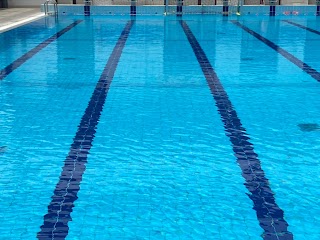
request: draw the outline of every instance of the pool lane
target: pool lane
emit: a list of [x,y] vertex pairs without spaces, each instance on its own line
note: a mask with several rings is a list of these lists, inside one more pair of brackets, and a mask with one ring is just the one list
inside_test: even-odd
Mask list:
[[[311,68],[320,73],[320,60],[319,62],[320,50],[319,46],[320,40],[320,36],[316,34],[301,28],[297,27],[280,20],[285,20],[288,18],[280,18],[278,19],[274,19],[269,21],[264,19],[251,20],[247,19],[243,19],[239,20],[241,24],[249,28],[272,42],[280,48],[286,51],[305,64],[307,68]],[[290,20],[318,31],[320,30],[319,25],[320,19],[316,18],[307,17],[303,18],[302,17],[298,17]],[[295,60],[296,64],[299,63]]]
[[56,40],[64,34],[71,30],[71,29],[75,27],[83,21],[81,20],[77,20],[65,28],[61,30],[52,36],[35,47],[20,57],[0,71],[0,81],[4,79],[12,72],[18,68],[27,61],[44,48],[46,47],[54,41]]
[[95,88],[79,125],[68,155],[67,156],[60,176],[52,197],[52,200],[48,207],[48,212],[44,217],[44,223],[41,227],[41,231],[37,235],[38,239],[64,239],[68,234],[68,222],[71,221],[71,213],[78,196],[77,196],[85,169],[88,155],[92,146],[100,116],[103,109],[110,86],[127,39],[133,24],[134,24],[134,20],[129,20],[123,30],[112,52]]
[[261,227],[264,231],[262,235],[263,239],[288,240],[293,239],[293,234],[287,230],[288,224],[284,218],[284,212],[277,204],[273,193],[270,187],[269,182],[261,166],[261,163],[258,156],[255,152],[253,144],[250,141],[250,136],[246,133],[246,129],[242,124],[234,107],[223,87],[215,71],[212,67],[206,55],[194,35],[185,21],[181,20],[179,21],[191,45],[207,81],[208,85],[215,100],[220,115],[224,124],[226,134],[230,139],[238,163],[242,171],[242,175],[245,180],[245,185],[251,194],[249,196],[254,205],[253,209],[256,211],[258,220]]
[[314,33],[318,35],[320,35],[320,31],[318,31],[309,27],[305,26],[293,21],[287,20],[283,20],[283,21],[292,25],[308,31]]
[[[86,108],[96,84],[117,40],[128,19],[124,17],[114,18],[97,18],[95,24],[89,19],[71,30],[49,45],[24,64],[9,75],[6,80],[0,82],[1,99],[0,104],[0,126],[1,146],[7,147],[5,152],[1,152],[0,159],[2,163],[0,169],[0,200],[2,208],[0,212],[0,217],[7,220],[0,225],[1,237],[5,239],[35,239],[41,225],[56,184],[59,179],[64,160],[67,155],[79,122]],[[74,21],[73,18],[65,17],[65,21]]]
[[225,135],[223,125],[201,69],[189,43],[179,23],[174,16],[138,17],[132,29],[113,80],[104,109],[102,113],[81,186],[69,226],[69,234],[67,239],[222,239],[259,239],[262,232],[252,207],[252,203],[245,193],[241,171],[237,165],[228,139]]
[[[13,46],[15,42],[17,45],[17,40],[23,40],[22,36],[25,38],[34,38],[36,35],[41,38],[41,34],[45,29],[49,30],[50,29],[47,25],[46,23],[53,23],[55,19],[53,18],[41,18],[39,19],[31,22],[19,27],[11,29],[7,31],[0,33],[0,53],[12,47],[14,47]],[[13,33],[17,38],[12,38]]]
[[0,69],[4,68],[46,40],[52,36],[77,20],[73,18],[60,18],[58,21],[56,18],[48,17],[43,18],[6,32],[0,33]]
[[273,42],[263,37],[263,36],[244,25],[235,20],[231,20],[232,23],[241,28],[271,48],[276,51],[288,60],[294,64],[312,77],[319,82],[320,82],[320,73],[316,70],[304,62],[300,60]]
[[[213,17],[194,18],[190,17],[184,17],[216,71],[238,114],[249,135],[257,153],[261,161],[262,167],[268,178],[278,204],[285,213],[285,218],[289,225],[288,230],[293,233],[295,239],[317,239],[320,233],[317,227],[319,208],[315,201],[319,192],[317,187],[320,183],[317,177],[320,166],[318,154],[320,144],[319,135],[319,130],[302,127],[320,123],[319,109],[320,100],[319,96],[320,88],[319,83],[266,45],[249,34],[228,21],[221,22]],[[273,29],[273,25],[262,24],[259,33],[263,34]],[[304,52],[305,46],[296,46],[299,51]],[[242,20],[250,21],[253,19],[243,17]],[[274,35],[273,41],[277,41],[278,36]],[[264,20],[260,17],[257,21]]]

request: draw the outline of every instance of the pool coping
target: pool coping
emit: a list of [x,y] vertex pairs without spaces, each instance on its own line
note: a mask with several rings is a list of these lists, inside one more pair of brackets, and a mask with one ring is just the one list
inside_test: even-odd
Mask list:
[[45,14],[41,12],[40,13],[34,16],[26,18],[11,24],[6,25],[2,27],[0,27],[0,33],[2,33],[13,29],[24,25],[37,20],[45,17]]

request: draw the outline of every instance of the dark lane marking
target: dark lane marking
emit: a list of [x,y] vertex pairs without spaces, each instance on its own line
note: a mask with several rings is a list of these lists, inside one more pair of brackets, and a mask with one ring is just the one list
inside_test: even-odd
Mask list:
[[315,30],[310,28],[297,23],[293,22],[289,20],[282,20],[282,21],[290,24],[303,29],[319,35],[320,35],[320,31]]
[[259,40],[264,43],[268,46],[276,51],[288,60],[294,64],[312,77],[319,82],[320,82],[320,73],[307,64],[303,62],[282,48],[254,31],[243,25],[237,21],[233,20],[230,21],[233,23],[258,39]]
[[7,77],[9,74],[18,68],[28,60],[30,59],[36,54],[51,43],[57,39],[70,30],[77,25],[83,21],[81,20],[77,20],[68,26],[52,36],[29,51],[16,60],[6,67],[0,71],[0,81]]
[[181,16],[183,12],[183,0],[177,0],[176,13],[178,16]]
[[[131,5],[130,8],[130,15],[134,16],[135,14],[136,16],[136,6],[135,5]],[[136,3],[132,1],[132,4],[134,4]]]
[[133,26],[135,20],[132,20],[127,23],[120,36],[112,52],[96,86],[83,116],[79,125],[68,155],[66,158],[59,180],[54,191],[51,202],[48,207],[48,212],[44,217],[44,222],[39,233],[37,234],[37,238],[42,240],[46,239],[65,239],[69,232],[68,222],[71,221],[71,212],[73,211],[74,203],[78,198],[77,194],[80,189],[80,185],[87,161],[87,158],[95,136],[96,130],[105,101],[121,55],[132,26]]
[[259,223],[264,232],[262,237],[266,240],[293,240],[293,235],[287,230],[288,224],[284,218],[284,212],[277,204],[275,200],[274,194],[271,189],[269,183],[261,166],[258,156],[254,151],[253,144],[249,142],[249,137],[238,116],[216,73],[210,63],[205,53],[185,21],[180,20],[181,25],[186,35],[199,63],[215,101],[220,115],[223,122],[226,134],[229,138],[239,165],[242,171],[242,175],[245,180],[245,184],[244,184],[251,194],[249,196],[253,203],[253,208],[256,212]]
[[224,16],[228,16],[229,14],[229,6],[227,5],[225,6],[223,6],[223,11],[222,9],[223,15]]
[[270,6],[270,9],[269,16],[275,16],[276,10],[276,6]]
[[85,7],[84,5],[84,15],[86,16],[90,16],[91,14],[90,6],[86,5]]
[[135,16],[136,14],[136,8],[137,2],[133,0],[131,0],[130,11],[130,15]]

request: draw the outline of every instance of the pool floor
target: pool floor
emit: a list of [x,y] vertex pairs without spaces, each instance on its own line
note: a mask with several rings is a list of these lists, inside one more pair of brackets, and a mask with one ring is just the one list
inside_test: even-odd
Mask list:
[[213,239],[318,240],[320,235],[318,226],[320,211],[318,196],[320,161],[318,154],[320,147],[320,47],[320,18],[308,16],[287,17],[187,15],[183,16],[75,16],[47,17],[0,34],[0,189],[1,212],[0,239],[184,239]]

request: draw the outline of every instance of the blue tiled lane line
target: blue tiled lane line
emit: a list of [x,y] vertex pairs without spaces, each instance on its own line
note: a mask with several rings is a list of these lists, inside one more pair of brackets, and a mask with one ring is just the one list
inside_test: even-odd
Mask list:
[[256,212],[260,226],[264,229],[263,239],[268,240],[289,240],[293,239],[292,233],[287,230],[288,224],[285,220],[283,210],[278,206],[276,202],[268,181],[262,168],[258,156],[254,151],[253,146],[249,141],[250,139],[246,133],[246,129],[242,125],[234,108],[217,75],[211,65],[205,53],[185,21],[180,20],[181,25],[189,41],[204,74],[221,116],[225,128],[226,134],[230,139],[238,163],[242,171],[242,175],[245,179],[245,185],[252,195],[248,195],[254,204],[253,208]]
[[320,35],[320,31],[318,31],[308,27],[302,25],[291,21],[289,20],[283,20],[283,22],[285,22],[295,26],[303,29],[316,34]]
[[307,64],[303,62],[290,53],[285,50],[273,42],[265,38],[256,32],[250,29],[244,25],[235,20],[231,20],[231,22],[256,38],[267,45],[268,46],[276,51],[288,60],[294,64],[312,77],[319,82],[320,82],[320,73]]
[[78,197],[77,194],[80,188],[80,185],[87,161],[87,158],[92,145],[93,140],[95,136],[96,130],[104,104],[106,100],[107,94],[124,47],[132,26],[134,24],[134,20],[130,20],[127,24],[121,34],[113,50],[96,86],[91,98],[79,125],[68,155],[66,158],[59,180],[54,191],[51,202],[48,207],[48,212],[44,217],[44,222],[41,227],[41,231],[37,234],[38,239],[65,239],[68,234],[68,222],[71,221],[71,214],[74,204]]
[[52,36],[29,51],[16,60],[6,67],[4,69],[0,70],[0,81],[7,77],[9,74],[18,68],[28,60],[31,58],[40,51],[54,41],[64,34],[69,31],[77,25],[83,21],[81,20],[77,20],[68,26]]

